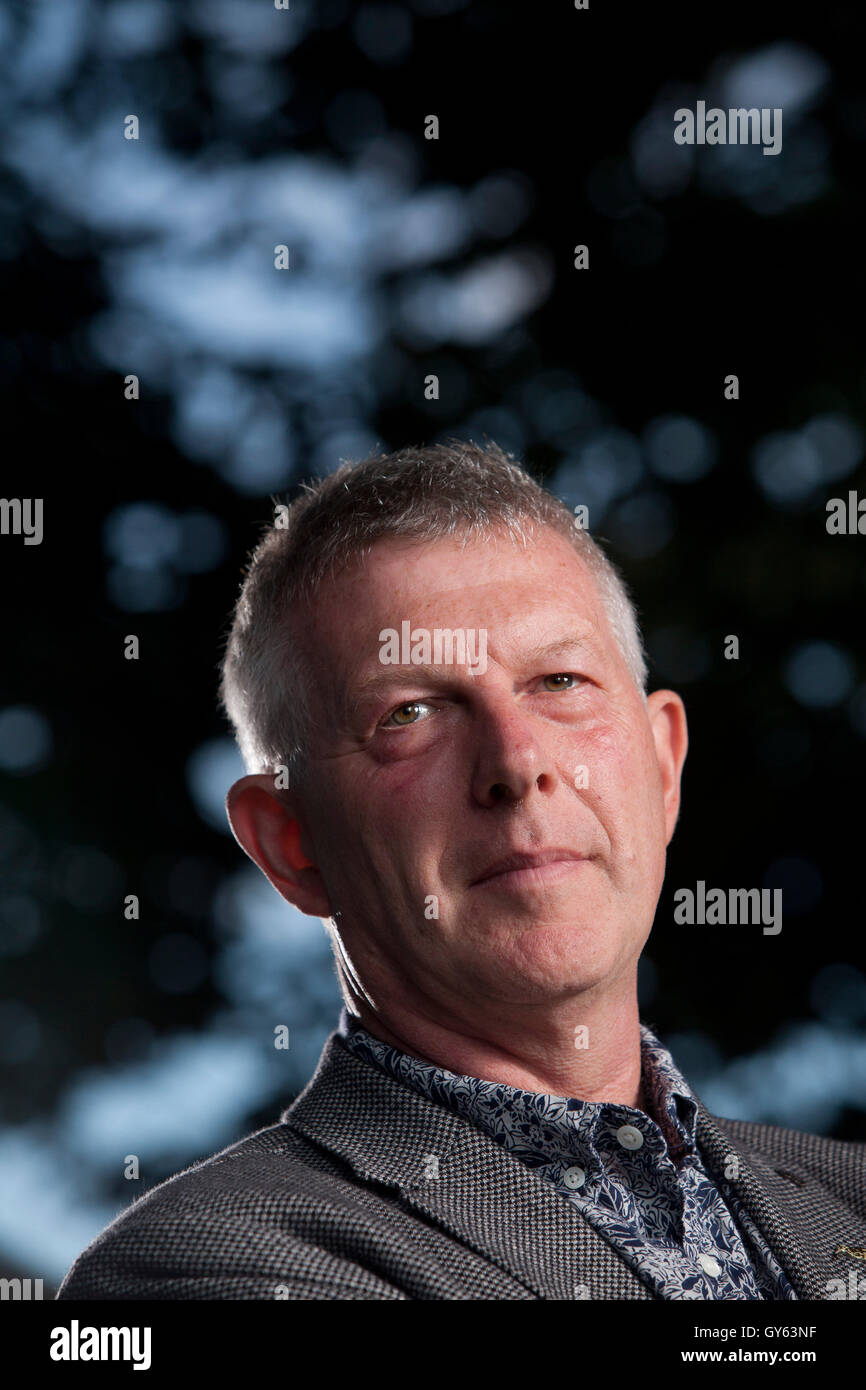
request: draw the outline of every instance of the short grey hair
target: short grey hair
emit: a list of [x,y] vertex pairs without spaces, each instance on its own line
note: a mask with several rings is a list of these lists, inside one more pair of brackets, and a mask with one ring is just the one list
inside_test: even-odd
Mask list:
[[497,446],[453,439],[428,446],[409,447],[343,465],[324,478],[308,483],[276,524],[269,522],[248,563],[225,646],[220,687],[221,704],[230,720],[248,773],[272,773],[287,767],[289,786],[303,780],[310,735],[309,662],[300,637],[300,609],[313,603],[322,582],[367,555],[376,541],[389,537],[413,538],[421,542],[460,536],[466,539],[504,530],[525,545],[533,541],[535,526],[551,527],[572,543],[594,577],[608,621],[630,674],[645,703],[648,669],[636,611],[621,573],[588,531],[577,525],[573,512]]

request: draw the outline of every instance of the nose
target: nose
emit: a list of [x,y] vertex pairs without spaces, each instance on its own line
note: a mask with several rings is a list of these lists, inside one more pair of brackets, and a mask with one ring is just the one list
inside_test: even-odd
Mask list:
[[539,736],[538,721],[528,713],[519,709],[513,699],[495,697],[488,700],[478,712],[473,738],[475,756],[472,780],[472,793],[478,803],[484,806],[521,802],[535,789],[544,794],[549,794],[555,789],[558,777],[548,741]]

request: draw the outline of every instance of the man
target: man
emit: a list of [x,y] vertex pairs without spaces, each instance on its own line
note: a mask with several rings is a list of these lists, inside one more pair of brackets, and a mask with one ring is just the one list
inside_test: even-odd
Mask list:
[[280,1121],[157,1187],[120,1216],[75,1262],[59,1298],[385,1299],[821,1299],[853,1270],[866,1239],[866,1147],[709,1115],[637,1010],[637,962],[652,925],[678,811],[688,732],[682,699],[670,689],[645,694],[647,671],[634,612],[619,574],[566,508],[498,450],[455,442],[344,466],[280,514],[251,559],[224,659],[223,697],[250,772],[230,789],[226,807],[236,839],[286,900],[327,922],[346,1007],[313,1078]]

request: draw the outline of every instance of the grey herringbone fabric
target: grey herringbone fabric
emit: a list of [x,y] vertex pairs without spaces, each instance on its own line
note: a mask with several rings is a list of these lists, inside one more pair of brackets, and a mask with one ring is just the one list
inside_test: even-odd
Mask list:
[[[326,1042],[314,1078],[277,1123],[162,1183],[135,1201],[76,1260],[57,1295],[58,1299],[567,1300],[587,1297],[608,1300],[653,1299],[654,1293],[566,1198],[476,1127],[352,1055],[334,1032]],[[780,1261],[800,1300],[828,1298],[828,1280],[866,1273],[857,1257],[834,1253],[839,1246],[866,1248],[866,1144],[845,1143],[771,1126],[713,1118],[699,1102],[697,1137],[708,1170],[720,1177],[738,1171],[733,1187]]]

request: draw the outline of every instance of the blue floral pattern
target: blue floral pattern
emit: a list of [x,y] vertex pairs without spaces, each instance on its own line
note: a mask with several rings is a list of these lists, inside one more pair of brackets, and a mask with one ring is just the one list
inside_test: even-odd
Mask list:
[[435,1102],[447,1107],[483,1131],[580,1209],[581,1213],[661,1298],[675,1300],[796,1300],[796,1294],[771,1250],[732,1191],[723,1194],[704,1168],[695,1138],[697,1106],[694,1096],[669,1053],[645,1024],[640,1026],[643,1092],[649,1113],[623,1105],[542,1094],[454,1073],[416,1059],[374,1037],[343,1007],[338,1030],[346,1046],[359,1057]]

